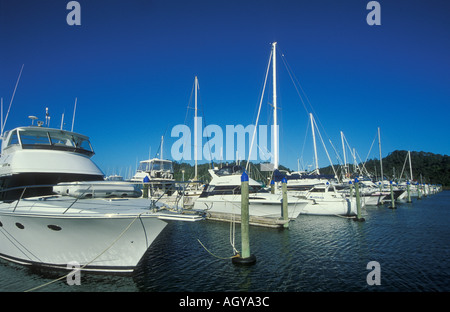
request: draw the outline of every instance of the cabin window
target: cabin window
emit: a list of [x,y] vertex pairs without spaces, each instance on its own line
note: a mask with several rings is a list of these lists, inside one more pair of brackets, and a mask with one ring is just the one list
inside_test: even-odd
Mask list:
[[27,131],[25,132],[21,132],[20,134],[20,138],[23,145],[37,145],[35,144],[44,145],[50,145],[50,141],[49,137],[46,132],[37,132]]
[[240,186],[215,186],[213,191],[212,193],[216,195],[227,195],[240,194]]
[[75,144],[76,148],[79,148],[90,151],[94,151],[93,150],[89,141],[79,137],[72,137]]
[[148,164],[146,163],[141,162],[138,169],[140,171],[146,171],[148,166]]
[[19,143],[18,134],[17,136],[17,131],[15,131],[11,134],[10,139],[8,143],[8,146],[13,145],[18,145]]
[[171,162],[162,162],[154,161],[150,162],[150,163],[146,161],[147,162],[141,162],[138,169],[140,171],[159,171],[161,170],[166,171],[173,172],[173,166]]
[[164,162],[157,162],[157,161],[152,164],[152,170],[157,170],[172,171],[172,163]]
[[[50,129],[46,131],[43,129],[20,129],[19,132],[20,138],[20,142],[23,148],[31,149],[35,148],[63,150],[80,152],[91,156],[94,152],[89,141],[86,137],[79,136],[63,131],[54,130]],[[19,141],[17,137],[17,133],[14,133],[11,137],[9,144],[19,144]],[[14,134],[17,138],[12,138]],[[16,141],[18,143],[12,143]]]
[[[218,195],[237,195],[241,194],[241,187],[236,185],[237,186],[215,186],[211,192],[211,194]],[[249,186],[249,193],[258,193],[262,192],[262,188],[260,186],[256,186],[252,185],[253,186]]]

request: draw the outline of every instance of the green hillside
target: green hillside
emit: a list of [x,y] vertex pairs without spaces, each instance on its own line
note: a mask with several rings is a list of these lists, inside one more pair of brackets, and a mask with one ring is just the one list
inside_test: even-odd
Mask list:
[[[430,153],[426,152],[417,152],[413,151],[411,154],[411,159],[413,175],[413,179],[424,183],[441,184],[446,187],[450,187],[450,156]],[[406,179],[410,179],[410,175],[409,164],[407,158],[407,151],[401,150],[395,150],[386,157],[383,158],[383,172],[385,179],[391,180]],[[182,163],[174,162],[175,180],[182,181],[182,170],[184,170],[184,176],[185,180],[194,179],[194,166],[186,163]],[[250,169],[251,175],[254,179],[267,182],[271,172],[261,172],[259,164],[255,164],[251,163]],[[374,177],[380,177],[380,163],[378,159],[371,159],[364,164],[364,168]],[[198,164],[198,179],[204,182],[208,182],[210,178],[208,171],[211,167],[210,163]],[[321,174],[334,174],[331,166],[319,169]],[[336,169],[339,175],[342,169],[338,166],[334,165],[335,171]],[[290,170],[284,166],[280,166],[280,170]],[[245,168],[246,162],[242,160],[241,165]],[[353,171],[353,165],[350,165],[350,170]],[[357,165],[362,168],[363,164]],[[219,163],[214,166],[221,166]],[[403,175],[401,176],[403,170]]]
[[[412,172],[414,180],[425,183],[437,184],[441,184],[444,186],[450,187],[450,156],[446,155],[435,154],[427,152],[418,152],[412,151],[411,154]],[[409,163],[407,159],[408,151],[402,150],[396,150],[384,157],[382,161],[383,165],[383,174],[386,179],[393,180],[404,179],[410,179]],[[378,159],[370,159],[363,165],[371,175],[380,177],[380,163]],[[321,173],[326,174],[332,174],[332,169],[331,166],[320,169]],[[340,168],[335,167],[335,169],[340,170]],[[400,178],[400,176],[403,170],[403,174]],[[362,167],[361,163],[358,167]],[[351,164],[351,170],[353,167]]]

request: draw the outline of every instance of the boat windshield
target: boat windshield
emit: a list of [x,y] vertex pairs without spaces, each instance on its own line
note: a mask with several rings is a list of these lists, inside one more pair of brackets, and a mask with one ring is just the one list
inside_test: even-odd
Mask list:
[[240,166],[225,166],[216,172],[216,175],[221,176],[233,175],[242,174],[244,171],[242,167]]
[[138,170],[141,171],[164,171],[173,172],[173,165],[171,161],[164,161],[152,160],[151,162],[145,161],[141,162]]
[[62,130],[41,128],[33,128],[14,130],[8,142],[8,147],[14,145],[20,145],[25,149],[48,149],[72,151],[90,155],[94,154],[94,152],[88,138],[84,136]]

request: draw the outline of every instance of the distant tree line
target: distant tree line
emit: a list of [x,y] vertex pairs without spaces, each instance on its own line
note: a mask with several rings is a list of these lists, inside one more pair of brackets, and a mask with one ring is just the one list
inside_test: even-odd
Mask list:
[[[441,184],[446,187],[450,187],[450,156],[430,153],[421,151],[422,152],[411,151],[411,159],[413,180],[424,183]],[[402,150],[395,150],[382,159],[383,169],[383,174],[385,179],[398,181],[399,180],[411,179],[408,155],[408,151]],[[379,159],[371,159],[362,164],[358,164],[359,169],[365,169],[373,178],[377,180],[381,179],[381,171]],[[328,167],[320,169],[321,173],[326,174],[334,173],[330,165]],[[355,165],[349,165],[351,172],[355,172]],[[342,168],[337,168],[335,164],[334,168],[341,172]]]
[[[419,152],[411,151],[411,157],[413,180],[425,183],[440,184],[449,188],[450,186],[450,156],[446,155],[435,154],[427,152]],[[393,180],[397,181],[401,180],[410,179],[409,159],[407,159],[408,151],[402,150],[395,150],[382,159],[383,167],[383,173],[385,180]],[[381,179],[380,163],[379,159],[371,159],[363,163],[356,165],[348,165],[349,171],[354,173],[359,169],[368,174],[375,180]],[[174,162],[174,173],[176,181],[181,181],[183,177],[182,169],[184,172],[184,179],[187,180],[193,179],[195,174],[195,168],[193,164]],[[270,181],[271,172],[265,171],[261,171],[259,164],[249,163],[251,177],[266,184]],[[208,183],[211,178],[208,172],[212,167],[211,163],[198,164],[198,180]],[[320,174],[334,174],[332,166],[328,166],[320,169]],[[334,169],[338,175],[343,175],[343,166],[334,165]],[[214,163],[215,168],[219,168],[229,163]],[[292,171],[284,166],[280,165],[279,170]],[[247,162],[242,160],[239,164],[245,168]],[[229,164],[234,166],[234,162]]]
[[[173,163],[174,171],[174,177],[176,181],[183,181],[183,169],[184,171],[184,180],[190,180],[194,179],[195,175],[195,166],[187,163],[182,163],[174,161]],[[257,164],[250,162],[249,167],[249,173],[252,178],[265,184],[269,184],[272,173],[271,171],[261,171],[260,164]],[[197,180],[207,183],[212,179],[208,171],[208,170],[212,168],[212,163],[204,163],[202,164],[198,164],[197,169],[198,175]],[[236,165],[235,161],[228,163],[214,163],[214,167],[219,169],[224,166],[231,165]],[[245,161],[240,161],[239,165],[246,169],[247,161],[243,160]],[[283,170],[290,171],[286,166],[279,165],[279,170]]]

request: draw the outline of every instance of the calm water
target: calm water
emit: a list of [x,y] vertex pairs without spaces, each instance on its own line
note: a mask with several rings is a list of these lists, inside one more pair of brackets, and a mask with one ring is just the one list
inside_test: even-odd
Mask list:
[[[363,213],[366,221],[362,223],[339,217],[301,216],[291,224],[289,230],[250,227],[250,240],[251,252],[257,256],[257,263],[250,267],[234,266],[229,258],[233,254],[230,242],[230,224],[208,221],[195,223],[183,222],[171,222],[146,253],[144,264],[133,277],[91,275],[82,273],[80,286],[68,286],[65,279],[39,289],[39,291],[86,292],[90,291],[113,292],[190,292],[220,291],[292,292],[391,291],[450,292],[450,191],[445,191],[419,201],[414,198],[411,204],[398,204],[396,210],[389,209],[385,206],[365,208]],[[48,282],[58,277],[38,272],[0,260],[0,291],[25,291]],[[381,285],[368,286],[366,279],[371,270],[366,268],[369,261],[378,261],[381,269]],[[240,249],[240,227],[236,225],[236,246]],[[208,251],[200,244],[199,239]]]

